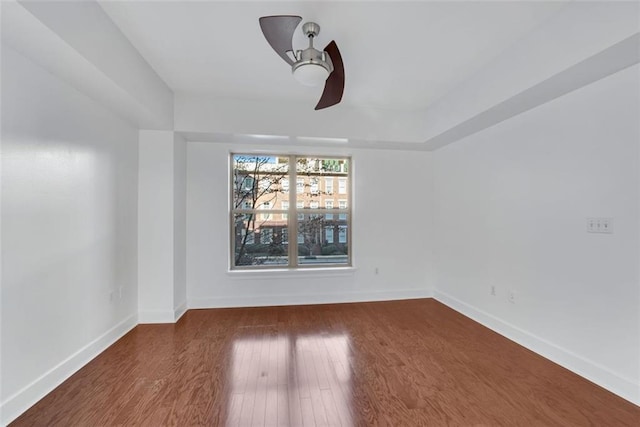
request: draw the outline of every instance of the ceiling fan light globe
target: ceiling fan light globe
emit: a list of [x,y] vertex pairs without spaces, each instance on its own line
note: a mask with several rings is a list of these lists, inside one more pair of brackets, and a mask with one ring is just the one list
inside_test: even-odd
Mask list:
[[307,64],[303,64],[293,69],[293,74],[297,81],[301,84],[307,86],[317,86],[323,84],[329,76],[329,71],[323,66],[319,64],[309,63]]

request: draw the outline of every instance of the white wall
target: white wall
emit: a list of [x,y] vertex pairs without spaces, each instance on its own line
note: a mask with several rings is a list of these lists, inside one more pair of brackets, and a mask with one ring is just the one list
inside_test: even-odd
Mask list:
[[139,136],[138,232],[139,246],[138,268],[139,318],[140,323],[159,323],[174,322],[186,311],[186,143],[182,138],[170,131],[141,130]]
[[[639,116],[640,68],[636,65],[435,152],[436,297],[460,311],[636,403],[640,403],[640,301],[639,266],[640,140]],[[614,234],[587,234],[585,222],[588,217],[614,218]],[[515,304],[508,301],[509,290],[515,290]],[[497,296],[490,296],[490,286],[496,286]]]
[[1,377],[2,423],[8,422],[135,325],[137,308],[136,273],[137,245],[136,233],[137,163],[137,131],[89,98],[76,91],[18,53],[2,45],[2,289],[2,355]]
[[174,275],[173,268],[174,248],[173,221],[174,205],[173,192],[174,188],[173,177],[173,169],[174,143],[173,132],[163,131],[141,130],[139,134],[139,176],[138,199],[138,236],[139,246],[138,269],[138,297],[139,320],[143,322],[171,322],[173,318]]
[[187,162],[187,145],[185,140],[180,136],[176,134],[174,138],[174,202],[173,210],[174,220],[173,238],[174,244],[174,289],[173,301],[174,319],[178,319],[187,309],[187,299],[186,276],[187,272],[186,245],[186,220]]
[[[341,272],[263,272],[256,274],[249,272],[228,272],[229,258],[229,216],[228,211],[229,153],[235,148],[230,145],[201,142],[189,142],[187,150],[187,283],[188,304],[190,308],[231,306],[247,306],[372,300],[430,296],[432,292],[432,231],[431,227],[432,171],[430,153],[374,150],[312,150],[315,155],[352,154],[354,191],[352,233],[354,270]],[[279,149],[266,146],[235,146],[236,152],[252,152]],[[289,147],[286,152],[310,154],[309,147]]]

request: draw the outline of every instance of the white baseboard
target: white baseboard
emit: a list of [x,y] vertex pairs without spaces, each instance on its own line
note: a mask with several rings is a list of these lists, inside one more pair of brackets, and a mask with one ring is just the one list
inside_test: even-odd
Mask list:
[[188,300],[188,307],[191,309],[214,308],[245,307],[279,306],[288,305],[303,305],[341,303],[383,301],[395,300],[429,298],[433,297],[433,291],[430,289],[408,289],[406,290],[355,292],[322,294],[275,295],[263,296],[240,296],[213,298],[193,298]]
[[150,324],[173,323],[177,322],[185,313],[187,310],[187,302],[185,301],[179,305],[173,310],[146,310],[138,312],[138,324]]
[[15,394],[6,399],[0,406],[1,425],[7,425],[49,393],[76,372],[105,350],[137,325],[136,315],[132,315],[121,322],[85,346]]
[[139,311],[138,316],[138,323],[141,324],[174,323],[175,321],[176,317],[176,310],[147,310],[145,311]]
[[178,306],[174,311],[174,318],[173,322],[175,323],[176,322],[186,313],[187,309],[187,302],[185,301],[179,305]]
[[623,398],[635,404],[640,406],[640,385],[629,379],[622,377],[603,366],[589,360],[557,345],[532,334],[479,309],[457,299],[443,292],[434,290],[434,298],[444,304],[509,339],[577,374]]

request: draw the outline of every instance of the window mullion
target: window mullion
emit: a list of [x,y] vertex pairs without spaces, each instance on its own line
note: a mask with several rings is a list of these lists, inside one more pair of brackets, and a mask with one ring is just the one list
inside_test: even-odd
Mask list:
[[297,238],[298,232],[297,207],[297,158],[293,155],[289,157],[289,200],[290,198],[289,209],[288,224],[289,230],[288,243],[289,266],[293,268],[298,267],[298,249]]
[[231,268],[235,268],[236,233],[235,216],[236,212],[235,199],[236,180],[235,179],[234,156],[230,154],[229,159],[230,164],[229,177],[229,181],[231,184],[232,191],[230,192],[228,201],[230,209],[229,222],[229,234],[230,238],[229,245],[229,265]]

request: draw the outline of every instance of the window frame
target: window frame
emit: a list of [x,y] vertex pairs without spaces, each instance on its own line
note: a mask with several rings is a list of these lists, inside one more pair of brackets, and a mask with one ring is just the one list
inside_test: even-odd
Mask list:
[[[352,221],[353,215],[351,206],[353,188],[352,181],[353,161],[351,156],[334,155],[279,154],[259,152],[230,152],[229,208],[230,252],[228,258],[229,271],[301,270],[326,269],[353,269]],[[256,215],[264,214],[263,203],[257,202],[253,209],[248,209],[243,205],[234,207],[236,191],[236,156],[263,158],[276,158],[276,162],[280,167],[281,159],[288,158],[288,171],[283,175],[287,178],[288,186],[280,183],[279,188],[288,199],[288,209],[275,209],[279,202],[271,202],[269,212],[270,218],[265,221],[280,217],[284,223],[283,226],[287,231],[286,251],[288,264],[275,263],[271,265],[250,264],[246,265],[235,265],[237,232],[236,215]],[[299,222],[305,221],[312,215],[318,215],[326,219],[327,213],[334,218],[332,227],[346,228],[346,262],[330,262],[308,263],[300,262],[303,256],[299,254],[298,242],[299,232]],[[318,194],[313,194],[306,184],[314,176],[318,183],[328,178],[328,173],[332,179],[341,179],[345,181],[346,196],[347,204],[345,209],[336,208],[326,209],[323,198],[317,202],[317,207],[304,207],[310,197],[318,197]],[[299,159],[336,160],[349,164],[348,170],[324,170],[323,167],[312,172],[305,172],[303,178],[297,170]],[[302,194],[297,191],[299,179],[304,180],[305,185]],[[321,197],[333,198],[333,194],[324,194],[319,190]],[[296,191],[283,191],[286,186],[288,190],[295,186]],[[258,181],[262,178],[258,175],[251,177]],[[322,224],[323,233],[326,226]],[[337,243],[337,237],[332,243]],[[298,207],[302,201],[302,208]],[[296,243],[292,244],[291,238]],[[305,219],[299,219],[299,215]]]

